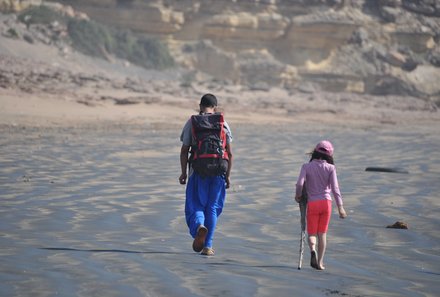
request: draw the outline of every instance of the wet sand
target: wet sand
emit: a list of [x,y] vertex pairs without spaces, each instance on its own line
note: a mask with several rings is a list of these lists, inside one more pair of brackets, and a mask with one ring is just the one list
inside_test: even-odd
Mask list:
[[[0,258],[0,291],[2,296],[349,296],[437,296],[440,289],[440,248],[439,219],[440,135],[434,127],[400,128],[395,126],[351,129],[347,127],[313,126],[308,124],[282,125],[248,125],[232,121],[235,159],[232,182],[214,240],[215,256],[210,258],[193,253],[184,218],[184,187],[178,184],[179,169],[180,125],[157,129],[155,123],[69,126],[2,125],[0,145]],[[340,220],[334,211],[330,225],[326,258],[327,271],[316,271],[308,265],[310,258],[307,248],[302,269],[297,271],[300,227],[299,209],[293,198],[293,189],[301,164],[308,161],[306,153],[321,139],[330,139],[335,145],[335,160],[348,219]],[[402,167],[410,174],[365,172],[367,166]],[[401,220],[409,225],[409,230],[388,229],[384,227]]]

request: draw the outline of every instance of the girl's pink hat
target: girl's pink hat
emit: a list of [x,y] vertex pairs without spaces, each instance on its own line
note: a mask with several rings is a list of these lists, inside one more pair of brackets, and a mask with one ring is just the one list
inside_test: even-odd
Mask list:
[[334,149],[332,144],[328,141],[327,140],[323,140],[318,143],[315,148],[315,151],[317,151],[329,156],[333,156]]

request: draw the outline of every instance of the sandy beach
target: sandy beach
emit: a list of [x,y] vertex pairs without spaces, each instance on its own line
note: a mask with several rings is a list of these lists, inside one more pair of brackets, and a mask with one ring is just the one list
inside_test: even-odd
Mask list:
[[[193,107],[165,105],[91,106],[47,97],[29,96],[6,90],[1,95],[0,194],[1,249],[0,290],[2,296],[437,296],[439,290],[440,254],[439,217],[440,165],[438,121],[427,124],[414,122],[404,125],[370,122],[342,121],[335,116],[318,125],[313,115],[281,118],[276,115],[251,115],[227,110],[226,115],[233,130],[235,159],[231,186],[214,241],[216,256],[209,258],[193,253],[184,218],[184,187],[178,184],[179,168],[180,131],[184,122],[193,111]],[[319,272],[309,266],[310,257],[307,249],[302,270],[297,270],[300,226],[299,209],[293,198],[293,190],[301,164],[308,161],[306,153],[321,139],[329,139],[335,144],[335,159],[348,218],[341,221],[334,212],[330,226],[325,271]],[[367,166],[400,167],[408,170],[409,174],[365,172]],[[397,221],[408,223],[409,230],[389,229],[385,227]]]
[[[275,88],[265,91],[255,91],[245,87],[208,82],[183,88],[169,73],[167,79],[138,69],[86,58],[74,52],[63,57],[46,47],[0,37],[0,220],[0,296],[287,296],[391,296],[438,296],[440,275],[439,193],[440,189],[439,115],[434,102],[401,96],[388,97],[341,93],[296,91]],[[185,188],[178,183],[180,142],[179,137],[184,123],[197,109],[200,97],[206,91],[217,95],[233,134],[234,166],[225,206],[214,240],[215,257],[207,258],[193,252],[184,217]],[[316,271],[309,266],[310,256],[306,249],[302,271],[297,269],[300,233],[300,216],[293,192],[301,164],[308,161],[306,153],[322,138],[333,141],[338,176],[348,218],[341,221],[334,212],[330,225],[325,271]],[[408,174],[365,172],[368,166],[399,167],[408,170]],[[387,229],[396,221],[408,223],[409,230]]]

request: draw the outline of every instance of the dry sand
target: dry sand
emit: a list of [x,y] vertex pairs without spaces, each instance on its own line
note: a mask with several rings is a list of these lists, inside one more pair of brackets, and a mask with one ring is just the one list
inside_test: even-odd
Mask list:
[[[1,91],[0,191],[1,253],[0,291],[2,296],[320,296],[437,296],[440,287],[438,283],[440,273],[439,198],[440,154],[438,148],[440,137],[436,127],[421,125],[415,127],[373,123],[348,125],[332,118],[324,125],[314,123],[314,117],[278,121],[276,116],[245,117],[240,114],[227,113],[235,138],[233,146],[236,160],[224,213],[220,218],[215,240],[216,257],[208,258],[193,253],[184,218],[184,187],[178,184],[179,166],[178,162],[180,129],[193,109],[167,105],[90,106],[53,98],[25,97],[11,91]],[[342,221],[334,215],[330,226],[326,271],[320,272],[308,267],[309,255],[306,250],[303,270],[297,270],[299,239],[299,209],[293,199],[293,189],[301,163],[308,161],[305,153],[319,140],[324,138],[334,141],[340,183],[349,217]],[[398,166],[409,170],[410,174],[364,172],[366,166]],[[407,222],[409,230],[385,229],[397,220]]]
[[[57,92],[45,92],[37,86],[30,93],[18,88],[0,88],[0,254],[0,296],[357,296],[438,296],[440,271],[439,198],[440,186],[439,113],[400,98],[398,103],[386,98],[358,97],[350,95],[297,95],[297,99],[289,102],[281,89],[261,92],[227,89],[216,90],[234,134],[234,165],[232,183],[214,241],[216,256],[208,259],[193,252],[184,219],[184,187],[178,184],[179,169],[180,129],[197,106],[200,93],[210,89],[201,86],[187,97],[169,96],[165,87],[148,96],[159,96],[159,101],[119,106],[110,101],[99,101],[105,91],[125,91],[103,88],[73,93],[71,88],[60,86]],[[293,198],[293,189],[301,164],[308,161],[306,154],[320,139],[329,139],[334,143],[340,184],[349,218],[340,221],[334,213],[330,226],[326,259],[327,271],[319,272],[308,267],[309,255],[306,251],[303,270],[297,270],[300,226],[299,209]],[[367,166],[403,167],[409,174],[365,172]],[[398,220],[409,224],[408,231],[384,228]],[[87,94],[93,99],[81,104],[81,94]]]

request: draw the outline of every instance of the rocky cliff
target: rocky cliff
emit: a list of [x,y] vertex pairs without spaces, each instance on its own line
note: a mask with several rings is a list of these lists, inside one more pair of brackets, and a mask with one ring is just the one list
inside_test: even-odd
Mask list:
[[[277,86],[288,88],[319,89],[336,92],[343,91],[374,94],[405,94],[438,101],[440,94],[440,1],[432,0],[267,0],[150,0],[64,0],[57,1],[86,13],[89,17],[105,24],[131,29],[139,34],[156,37],[167,43],[177,62],[186,69],[208,74],[218,79],[232,83],[248,85],[252,88],[266,88]],[[32,1],[2,1],[23,3]]]

